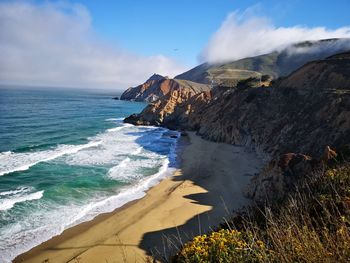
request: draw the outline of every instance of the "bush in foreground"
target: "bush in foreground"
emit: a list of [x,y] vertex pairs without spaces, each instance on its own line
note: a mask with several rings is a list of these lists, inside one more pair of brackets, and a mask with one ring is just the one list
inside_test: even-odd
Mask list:
[[233,218],[232,221],[221,226],[223,229],[209,234],[196,237],[191,241],[185,244],[173,259],[174,262],[350,262],[350,164],[344,164],[340,166],[326,169],[313,174],[297,183],[295,190],[288,194],[285,200],[279,203],[266,204],[251,208],[242,215]]
[[195,237],[192,241],[185,244],[180,252],[176,255],[176,260],[180,262],[257,262],[270,257],[271,251],[268,250],[263,242],[254,238],[253,234],[247,231],[243,232],[227,229],[222,229],[216,232],[213,232],[209,235],[203,235]]

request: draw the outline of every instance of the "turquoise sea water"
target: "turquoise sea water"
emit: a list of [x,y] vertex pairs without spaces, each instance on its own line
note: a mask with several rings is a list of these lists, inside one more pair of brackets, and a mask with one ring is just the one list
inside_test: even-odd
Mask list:
[[129,201],[142,197],[147,189],[169,173],[174,163],[176,140],[172,135],[177,134],[163,128],[149,127],[137,127],[122,123],[123,117],[142,110],[146,104],[142,103],[112,100],[112,96],[91,92],[64,90],[33,90],[9,89],[2,87],[0,91],[0,262],[8,262],[16,256],[60,233],[66,228],[91,219],[101,213],[111,211]]

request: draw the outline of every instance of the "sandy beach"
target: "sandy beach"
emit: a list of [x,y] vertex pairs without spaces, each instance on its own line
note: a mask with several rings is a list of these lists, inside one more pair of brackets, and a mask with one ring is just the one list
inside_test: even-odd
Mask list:
[[147,256],[152,255],[159,257],[163,255],[169,255],[183,242],[194,236],[205,232],[216,226],[233,211],[249,203],[242,193],[253,174],[257,172],[261,164],[256,155],[242,147],[206,141],[192,133],[182,139],[186,145],[182,151],[181,156],[181,166],[172,177],[165,179],[148,191],[144,198],[132,202],[111,213],[101,215],[93,220],[68,229],[61,234],[23,254],[16,258],[14,262],[135,262],[144,262]]

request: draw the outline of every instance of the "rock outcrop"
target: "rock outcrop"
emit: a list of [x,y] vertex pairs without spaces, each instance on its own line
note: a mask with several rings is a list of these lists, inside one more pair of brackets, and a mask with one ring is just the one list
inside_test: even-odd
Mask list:
[[193,83],[188,81],[178,80],[170,80],[172,85],[168,93],[163,96],[162,99],[156,101],[147,106],[140,114],[133,114],[123,121],[137,125],[152,125],[165,126],[171,129],[177,129],[181,127],[188,127],[190,122],[196,123],[202,108],[210,101],[211,97],[210,87],[207,85]]
[[299,179],[304,177],[317,166],[318,162],[311,157],[303,154],[288,153],[282,155],[278,158],[271,160],[262,170],[259,174],[253,177],[245,192],[246,196],[259,202],[282,199],[287,189],[293,188],[295,182]]
[[273,190],[277,196],[282,193],[285,186],[289,184],[290,174],[302,174],[312,167],[311,157],[316,160],[320,160],[325,154],[325,149],[329,149],[326,156],[333,156],[342,147],[350,145],[350,52],[336,55],[323,60],[308,63],[286,78],[279,79],[269,86],[263,86],[251,85],[252,81],[245,81],[232,88],[218,88],[190,94],[186,89],[178,88],[174,89],[161,99],[145,108],[141,114],[133,116],[132,123],[158,125],[176,129],[184,129],[195,130],[206,139],[246,146],[253,148],[267,160],[277,160],[269,163],[261,173],[253,181],[250,196],[258,199],[265,195],[267,191]]
[[121,95],[120,100],[130,100],[150,102],[154,102],[168,95],[176,90],[186,90],[189,94],[193,94],[204,91],[208,90],[210,86],[203,84],[195,83],[190,81],[184,80],[179,80],[169,79],[168,77],[164,77],[160,75],[154,74],[144,83],[136,87],[132,87],[128,89]]
[[120,98],[122,100],[127,100],[144,101],[151,102],[156,100],[165,95],[165,94],[170,91],[166,88],[162,87],[162,83],[167,80],[169,79],[167,78],[157,74],[153,74],[147,81],[140,85],[135,87],[131,87],[124,92],[123,93]]

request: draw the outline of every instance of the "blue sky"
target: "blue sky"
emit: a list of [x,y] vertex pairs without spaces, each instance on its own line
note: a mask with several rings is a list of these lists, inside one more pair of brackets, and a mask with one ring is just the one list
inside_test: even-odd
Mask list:
[[165,55],[177,57],[190,64],[196,63],[198,54],[208,41],[210,37],[217,29],[228,14],[233,11],[238,10],[242,11],[252,6],[257,6],[256,10],[261,15],[269,17],[276,26],[289,26],[302,25],[310,27],[321,26],[333,29],[350,24],[350,0],[295,0],[283,1],[272,0],[266,1],[244,0],[220,0],[216,1],[210,0],[179,0],[167,1],[153,0],[119,1],[107,0],[101,1],[83,0],[78,2],[84,4],[89,10],[92,16],[92,23],[97,32],[115,43],[139,53],[146,55],[161,53]]
[[343,37],[350,38],[350,0],[344,0],[292,0],[286,1],[268,0],[264,1],[244,0],[220,0],[216,1],[196,0],[162,0],[137,0],[133,1],[121,0],[63,0],[59,1],[43,0],[0,0],[0,84],[42,85],[72,87],[113,88],[124,89],[131,85],[136,85],[148,78],[154,72],[172,77],[203,62],[218,63],[266,53],[280,49],[292,43],[308,40],[316,40],[324,38]]

